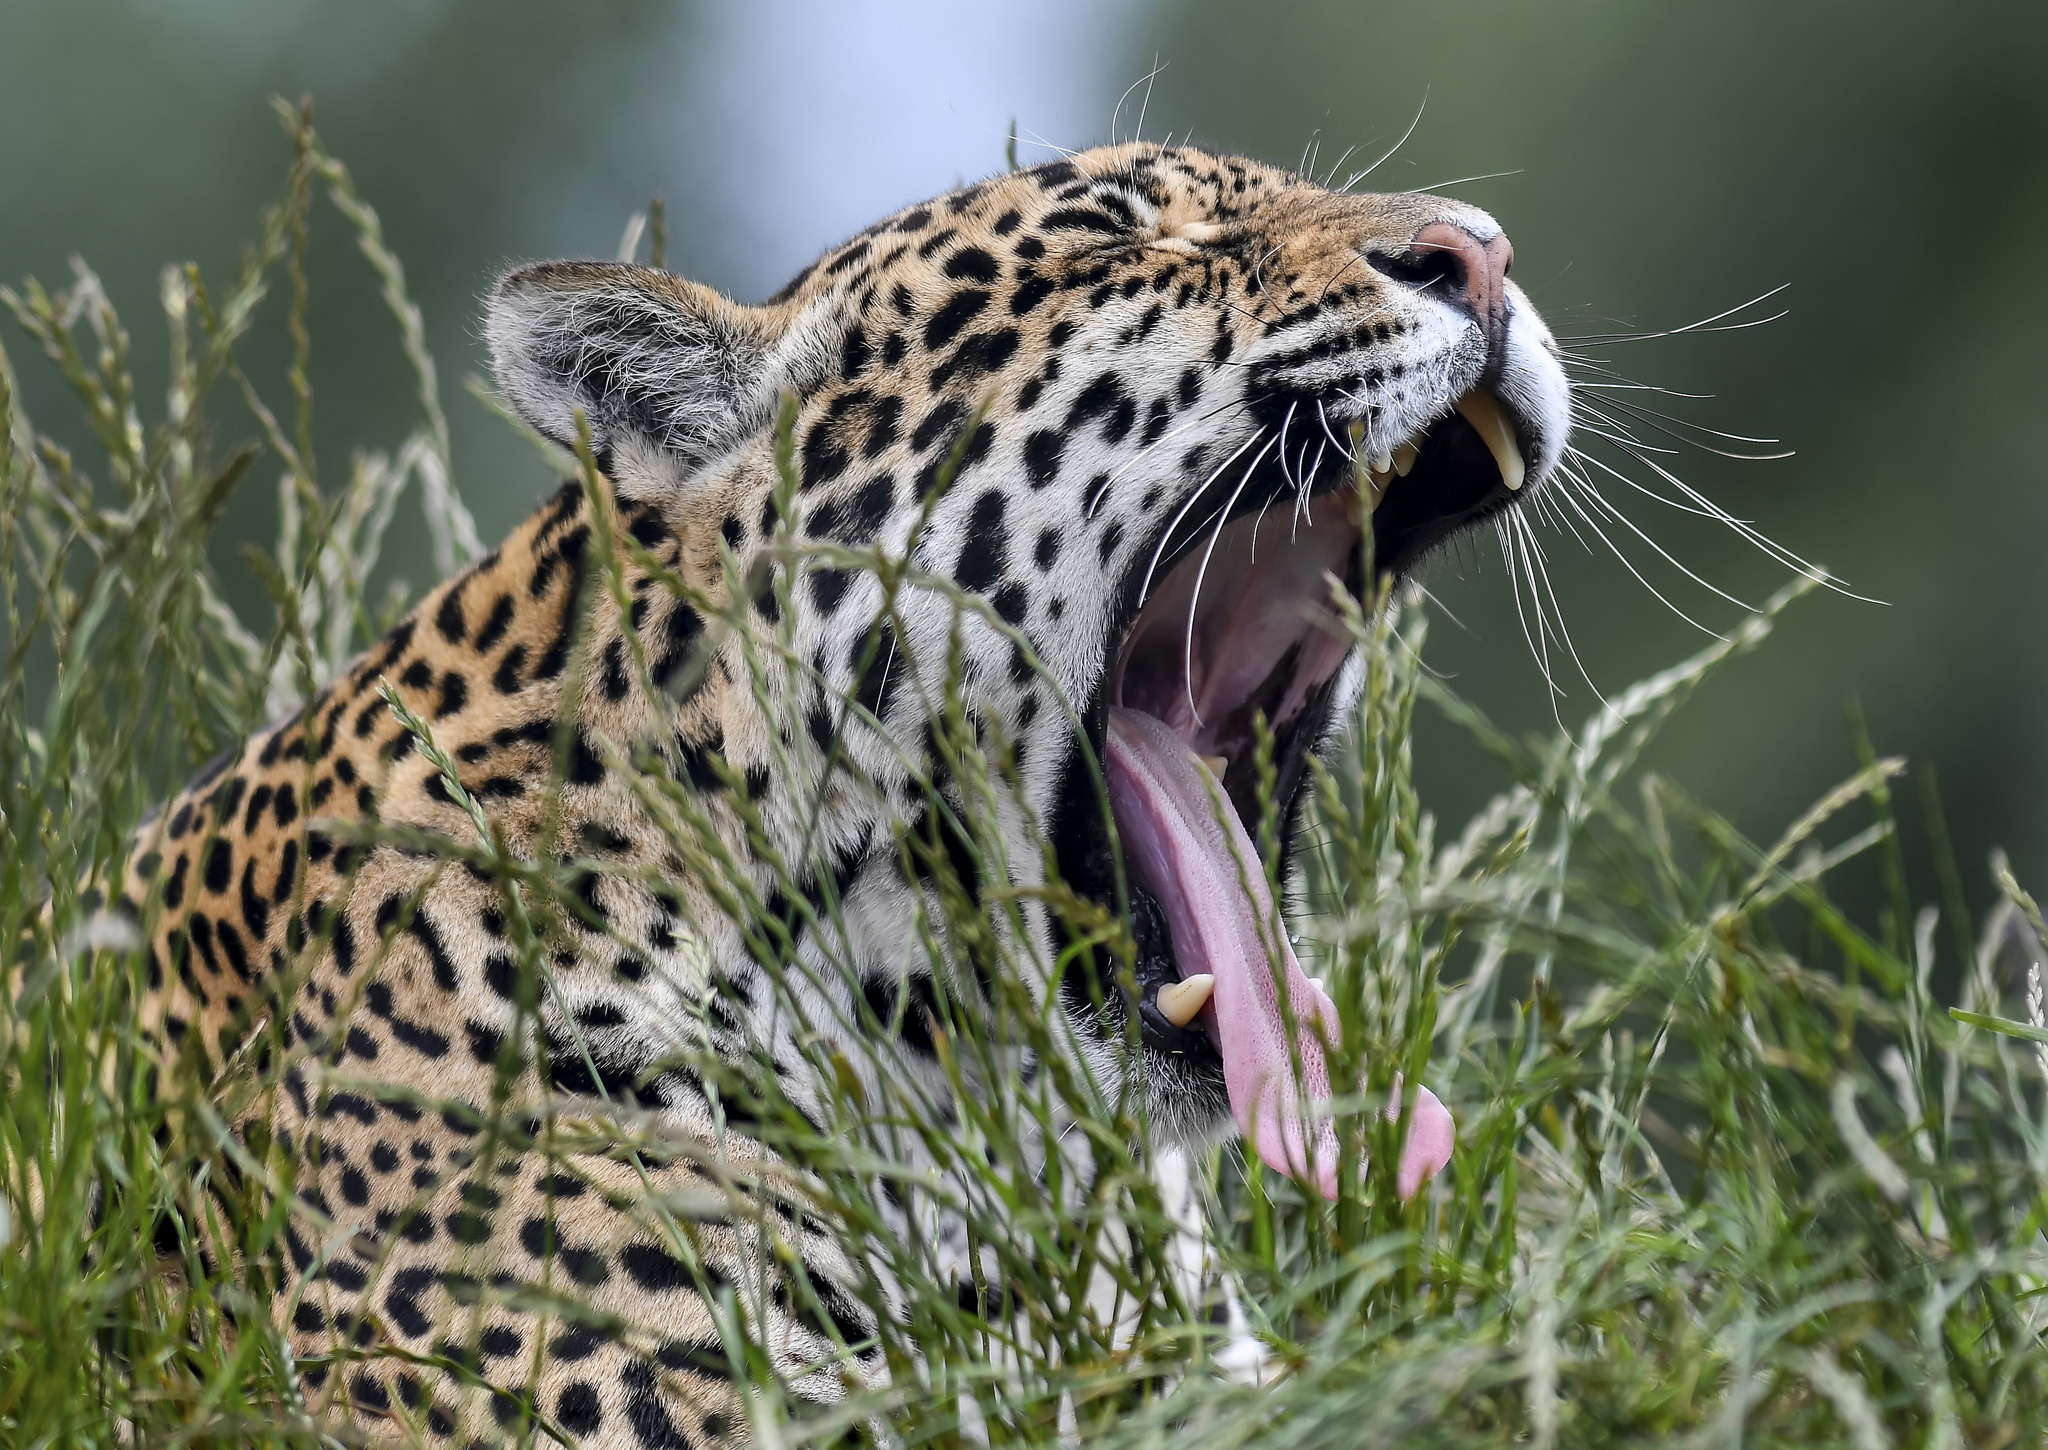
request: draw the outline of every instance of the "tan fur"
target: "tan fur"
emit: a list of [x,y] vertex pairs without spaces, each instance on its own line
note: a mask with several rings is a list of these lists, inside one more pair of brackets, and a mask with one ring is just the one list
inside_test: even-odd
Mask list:
[[[848,853],[902,825],[900,752],[867,729],[841,733],[850,766],[813,830],[780,760],[810,760],[800,698],[761,713],[736,639],[718,640],[702,684],[680,704],[640,689],[609,601],[591,611],[581,699],[568,710],[579,567],[601,569],[584,490],[572,484],[515,530],[496,553],[427,596],[402,626],[308,704],[182,793],[139,835],[128,897],[159,902],[148,1023],[228,1104],[318,1209],[296,1216],[278,1306],[316,1402],[374,1432],[402,1419],[436,1445],[509,1437],[524,1406],[587,1446],[707,1445],[745,1440],[743,1408],[724,1376],[720,1332],[682,1260],[692,1254],[734,1293],[783,1375],[820,1399],[880,1372],[871,1359],[818,1371],[836,1353],[815,1312],[791,1305],[760,1235],[783,1235],[822,1285],[852,1279],[829,1234],[787,1205],[750,1223],[661,1218],[649,1202],[724,1192],[701,1159],[758,1157],[678,1081],[640,1103],[566,1097],[544,1067],[590,1008],[583,1046],[644,1062],[696,1039],[711,975],[747,961],[736,933],[602,756],[652,740],[685,777],[688,751],[713,752],[762,784],[758,804],[776,850]],[[1087,476],[1042,489],[1024,475],[1034,431],[1067,428],[1066,468],[1088,448],[1133,450],[1226,395],[1262,337],[1311,308],[1355,314],[1363,352],[1410,336],[1409,306],[1360,261],[1438,220],[1492,226],[1481,214],[1433,196],[1343,197],[1254,162],[1130,146],[1084,155],[1051,182],[1031,171],[997,179],[887,220],[823,258],[765,308],[743,308],[687,283],[628,268],[516,274],[504,296],[632,293],[635,304],[704,328],[716,358],[737,359],[729,386],[695,371],[678,403],[723,409],[680,447],[590,417],[621,500],[615,520],[715,606],[759,549],[773,470],[771,410],[783,387],[797,392],[803,531],[887,475],[894,496],[866,541],[899,548],[926,474],[956,441],[966,410],[986,399],[994,433],[936,513],[920,557],[943,573],[964,553],[984,477],[1012,494],[1004,578],[1019,581],[1023,627],[1062,687],[1084,698],[1113,646],[1113,589],[1180,497],[1161,481],[1189,444],[1167,441],[1098,514],[1085,513]],[[542,1018],[555,1042],[531,1042],[516,1072],[497,1066],[519,1012],[506,995],[507,909],[489,875],[389,844],[344,854],[345,824],[370,818],[478,847],[472,823],[376,692],[385,680],[426,720],[511,856],[538,853],[557,721],[580,716],[551,850],[603,868],[592,894],[605,921],[560,925]],[[1008,683],[1009,644],[978,625],[971,633],[978,706],[1025,740],[1025,796],[1035,809],[1056,786],[1066,750],[1048,686]],[[843,691],[874,611],[873,580],[854,580],[833,612],[810,577],[791,582],[797,649]],[[1128,236],[1045,225],[1127,174],[1158,203]],[[556,1159],[524,1139],[477,1133],[508,1091],[514,1104],[562,1103],[553,1133],[589,1141]],[[662,664],[679,601],[629,560],[622,565],[648,659]],[[1082,413],[1082,386],[1128,351],[1129,417]],[[747,848],[727,791],[702,796],[765,894],[773,875]],[[527,1300],[521,1285],[571,1289],[602,1321],[580,1326]],[[539,426],[566,426],[544,389],[500,365],[508,391]],[[1454,381],[1476,367],[1460,334],[1439,365]],[[877,919],[907,898],[873,886]],[[283,1087],[251,1098],[246,1086],[280,1070]],[[1386,382],[1388,417],[1409,404]],[[383,1347],[416,1360],[362,1358]]]

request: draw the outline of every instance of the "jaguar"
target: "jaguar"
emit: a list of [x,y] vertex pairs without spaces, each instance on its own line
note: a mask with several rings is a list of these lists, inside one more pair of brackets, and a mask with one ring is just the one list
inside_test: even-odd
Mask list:
[[[623,1102],[667,1137],[747,1158],[744,1115],[678,1055],[703,1042],[768,1063],[800,1109],[820,1050],[858,1076],[874,1055],[831,1052],[831,1034],[900,1033],[909,1072],[945,1094],[916,927],[926,890],[900,843],[930,825],[932,681],[949,679],[974,730],[1003,741],[1014,791],[990,810],[1012,887],[1057,877],[1134,933],[1136,973],[1098,965],[1043,976],[1076,1054],[1103,1083],[1138,1094],[1163,1141],[1200,1144],[1233,1127],[1264,1162],[1330,1191],[1337,1162],[1313,1100],[1328,1096],[1333,1003],[1271,927],[1295,832],[1259,860],[1260,758],[1284,819],[1362,686],[1361,652],[1337,605],[1407,576],[1448,538],[1537,494],[1559,464],[1573,410],[1557,344],[1513,280],[1504,230],[1477,207],[1425,193],[1351,194],[1263,162],[1175,145],[1118,144],[1011,171],[903,210],[834,248],[758,306],[649,266],[554,261],[508,270],[488,296],[485,329],[499,391],[521,420],[586,466],[481,561],[442,584],[331,683],[204,771],[139,830],[124,893],[149,918],[147,1028],[218,1082],[263,1038],[290,1051],[273,1093],[223,1105],[253,1153],[297,1174],[274,1303],[310,1396],[363,1434],[468,1446],[533,1430],[592,1447],[745,1444],[751,1432],[722,1303],[739,1303],[777,1375],[824,1400],[880,1369],[850,1267],[831,1224],[804,1210],[783,1225],[813,1290],[779,1288],[786,1267],[753,1226],[700,1218],[687,1253],[644,1208],[687,1201],[709,1172],[702,1155],[611,1152],[600,1131],[567,1149],[485,1129],[508,1096],[596,1122]],[[536,939],[517,870],[546,855],[598,863],[546,951],[544,991],[515,965]],[[788,926],[792,952],[854,965],[777,985],[729,895],[737,883]],[[1449,1160],[1455,1125],[1427,1090],[1414,1092],[1398,1181],[1410,1194]],[[724,844],[724,881],[676,858],[661,800],[683,800]],[[1023,890],[1013,920],[1035,960],[1059,958],[1061,920]],[[791,667],[763,668],[738,613],[777,633]],[[791,553],[792,542],[868,552],[891,569]],[[806,911],[777,885],[792,873],[836,908]],[[679,794],[656,798],[627,765],[654,760]],[[550,1317],[566,1289],[595,1317]]]

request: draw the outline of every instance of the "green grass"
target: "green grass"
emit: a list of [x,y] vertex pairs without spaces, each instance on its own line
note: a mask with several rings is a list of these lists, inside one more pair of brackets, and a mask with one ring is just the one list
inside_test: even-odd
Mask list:
[[[1763,643],[1794,586],[1715,646],[1618,696],[1618,708],[1551,740],[1511,740],[1421,668],[1426,619],[1409,600],[1352,619],[1372,666],[1356,726],[1319,775],[1294,928],[1344,1010],[1344,1064],[1368,1086],[1339,1124],[1348,1147],[1341,1198],[1327,1205],[1226,1147],[1197,1161],[1210,1245],[1273,1357],[1260,1388],[1218,1372],[1223,1337],[1174,1276],[1175,1229],[1151,1183],[1143,1117],[1074,1068],[1029,983],[1044,970],[1000,927],[1024,893],[976,900],[937,838],[899,842],[941,888],[920,929],[933,955],[982,969],[941,1005],[959,1120],[884,1077],[882,1101],[844,1087],[821,1133],[750,1063],[695,1063],[783,1158],[776,1168],[711,1161],[719,1201],[646,1203],[684,1252],[702,1215],[738,1213],[777,1233],[766,1203],[799,1194],[841,1225],[884,1317],[890,1384],[822,1412],[773,1382],[728,1299],[728,1349],[758,1370],[747,1410],[760,1442],[1033,1443],[1065,1436],[1104,1446],[2038,1445],[2047,1431],[2048,1040],[2000,990],[1947,861],[1930,887],[1906,879],[1893,819],[1901,763],[1876,759],[1762,845],[1638,762],[1652,734],[1727,657]],[[83,889],[117,870],[128,833],[166,786],[319,683],[397,615],[373,566],[410,483],[445,568],[479,552],[456,492],[433,363],[375,216],[299,115],[285,116],[296,150],[285,193],[235,277],[208,285],[192,267],[165,270],[171,389],[160,408],[135,396],[124,329],[92,274],[0,294],[29,343],[68,381],[92,444],[89,466],[36,430],[0,351],[0,573],[8,667],[0,682],[0,941],[8,944],[0,1062],[0,1444],[333,1444],[297,1387],[259,1269],[280,1251],[282,1161],[233,1147],[218,1104],[252,1102],[269,1081],[245,1063],[217,1084],[152,1075],[134,1030],[135,932]],[[395,317],[422,399],[417,433],[334,474],[313,459],[305,238],[321,195],[355,232]],[[658,757],[617,760],[679,852],[744,922],[758,958],[799,973],[789,942]],[[900,1190],[965,1217],[990,1266],[978,1313],[936,1282],[926,1245],[886,1234],[879,1189],[904,1141],[922,1142],[950,1173]],[[1465,823],[1434,820],[1410,785],[1410,737],[1418,704],[1471,735],[1516,783]],[[958,793],[946,806],[982,864],[1001,861],[993,811],[1014,787],[1002,742],[978,739],[938,679],[935,743]],[[275,548],[244,557],[273,601],[269,622],[244,622],[221,601],[207,543],[236,491],[277,475],[284,523]],[[529,1009],[546,989],[544,940],[574,904],[576,870],[504,857],[480,819],[474,840],[423,843],[493,873],[522,908]],[[1458,1155],[1438,1185],[1409,1205],[1390,1191],[1399,1127],[1378,1115],[1397,1070],[1437,1091],[1459,1118]],[[625,1113],[521,1126],[526,1082],[509,1070],[485,1147],[565,1150],[599,1132],[624,1156],[685,1152]],[[780,540],[778,588],[813,561],[877,569],[891,593],[936,588],[963,614],[986,607],[893,561]],[[1088,951],[1129,950],[1116,921],[1051,885],[1035,893]],[[236,359],[259,320],[293,342],[285,377],[250,379]],[[1849,918],[1829,894],[1843,868],[1873,872],[1884,887],[1874,923]],[[758,688],[805,667],[781,636],[748,638]],[[223,445],[207,410],[223,391],[258,420],[254,443]],[[1068,1123],[1066,1162],[1040,1182],[1022,1168],[1037,1137]],[[2007,913],[2043,933],[2031,900],[2001,871]],[[208,1269],[199,1242],[240,1246],[244,1272]],[[1051,1064],[1027,1086],[1008,1066],[1020,1047]],[[1077,1204],[1064,1173],[1081,1165],[1098,1186]],[[589,608],[626,603],[600,572]],[[820,1050],[826,1081],[856,1079]]]

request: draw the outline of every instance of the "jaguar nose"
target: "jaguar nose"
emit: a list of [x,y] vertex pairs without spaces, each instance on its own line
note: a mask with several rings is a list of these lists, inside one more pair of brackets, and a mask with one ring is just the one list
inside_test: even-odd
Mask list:
[[1410,252],[1421,262],[1434,264],[1450,287],[1446,299],[1465,310],[1479,325],[1486,340],[1490,367],[1497,366],[1504,356],[1507,322],[1506,276],[1513,259],[1513,247],[1504,233],[1496,233],[1486,241],[1456,223],[1436,222],[1422,227],[1410,242]]

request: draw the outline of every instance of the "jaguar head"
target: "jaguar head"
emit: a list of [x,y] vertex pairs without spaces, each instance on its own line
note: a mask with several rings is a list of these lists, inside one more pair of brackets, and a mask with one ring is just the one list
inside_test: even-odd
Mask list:
[[[784,701],[693,704],[739,769],[832,697],[858,703],[809,733],[858,783],[804,803],[797,782],[771,784],[762,812],[772,829],[847,852],[852,950],[876,971],[899,971],[912,892],[876,824],[900,805],[950,647],[964,649],[967,707],[1012,745],[1024,797],[1014,828],[1045,831],[1067,884],[1129,915],[1140,946],[1135,995],[1107,967],[1056,981],[1082,1050],[1112,1084],[1140,1073],[1155,1123],[1192,1138],[1234,1121],[1268,1163],[1334,1182],[1330,1134],[1297,1097],[1331,1092],[1321,1046],[1336,1012],[1296,962],[1264,885],[1268,864],[1286,880],[1292,829],[1277,832],[1279,863],[1259,861],[1254,740],[1269,729],[1283,823],[1298,809],[1308,760],[1339,728],[1361,685],[1362,663],[1331,594],[1370,599],[1381,576],[1405,577],[1451,536],[1533,496],[1556,469],[1571,423],[1570,393],[1552,335],[1509,274],[1513,248],[1484,211],[1433,195],[1347,195],[1262,163],[1175,147],[1119,146],[1006,175],[900,213],[829,252],[771,301],[749,308],[662,273],[612,264],[556,264],[509,273],[495,293],[489,330],[502,387],[536,428],[568,442],[579,412],[621,493],[662,504],[678,535],[743,559],[785,529],[814,540],[881,548],[987,601],[968,619],[939,599],[886,598],[872,574],[814,567],[778,594],[807,681]],[[1404,1188],[1440,1166],[1449,1149],[1449,1115],[1426,1093],[1410,1134]],[[796,399],[794,518],[775,516],[774,418],[781,396]],[[1055,924],[1030,915],[1042,960],[1056,960]],[[1008,857],[1026,875],[1042,856],[1022,839]],[[1143,1061],[1124,1050],[1135,1014]]]

